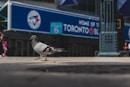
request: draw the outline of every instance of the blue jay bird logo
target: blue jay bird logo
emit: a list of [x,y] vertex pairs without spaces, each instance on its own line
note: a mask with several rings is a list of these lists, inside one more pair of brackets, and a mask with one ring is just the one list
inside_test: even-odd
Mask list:
[[41,20],[38,18],[38,15],[34,16],[33,16],[28,19],[30,19],[30,23],[31,21],[34,26]]
[[34,11],[30,11],[28,15],[28,20],[27,18],[29,26],[33,29],[35,29],[39,28],[39,27],[41,23],[41,18],[38,12],[33,10]]

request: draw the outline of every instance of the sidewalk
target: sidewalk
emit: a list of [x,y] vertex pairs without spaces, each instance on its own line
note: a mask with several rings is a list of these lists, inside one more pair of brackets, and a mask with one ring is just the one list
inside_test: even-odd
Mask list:
[[42,60],[35,60],[36,57],[0,57],[0,63],[42,63],[50,65],[52,64],[61,65],[65,65],[80,64],[86,64],[84,65],[91,64],[99,64],[97,65],[106,64],[114,64],[119,65],[117,64],[121,65],[119,64],[125,64],[130,65],[130,57],[48,57],[48,61],[44,61],[44,57]]

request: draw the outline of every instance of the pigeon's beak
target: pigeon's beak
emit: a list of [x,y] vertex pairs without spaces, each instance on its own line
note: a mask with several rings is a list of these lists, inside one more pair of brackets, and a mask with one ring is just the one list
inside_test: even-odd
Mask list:
[[29,39],[32,40],[32,38]]
[[31,41],[34,39],[31,37],[30,40]]
[[30,40],[33,40],[33,37],[30,37]]

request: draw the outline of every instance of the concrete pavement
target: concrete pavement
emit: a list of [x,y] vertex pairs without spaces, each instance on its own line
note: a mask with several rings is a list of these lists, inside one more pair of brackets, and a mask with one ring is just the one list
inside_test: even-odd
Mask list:
[[53,65],[53,64],[58,65],[70,65],[77,64],[75,65],[80,64],[84,64],[86,65],[91,63],[92,65],[95,64],[100,64],[98,65],[103,64],[113,64],[117,65],[121,63],[121,64],[125,64],[130,65],[130,57],[48,57],[48,61],[44,61],[44,58],[43,58],[40,60],[35,60],[36,57],[0,57],[0,63],[29,63],[42,64],[40,63],[44,64]]
[[[5,58],[0,58],[0,87],[130,87],[130,68],[130,58],[128,57],[115,57],[109,58],[101,57],[48,57],[49,61],[33,60],[37,57],[9,57]],[[124,71],[128,73],[119,73],[116,71]],[[109,74],[107,71],[108,69],[110,72]],[[102,73],[100,73],[96,71],[100,71]],[[116,73],[110,73],[114,71]],[[108,67],[106,66],[110,66],[111,67]],[[120,66],[121,68],[121,69],[119,68]],[[104,66],[105,66],[105,67],[101,67]]]

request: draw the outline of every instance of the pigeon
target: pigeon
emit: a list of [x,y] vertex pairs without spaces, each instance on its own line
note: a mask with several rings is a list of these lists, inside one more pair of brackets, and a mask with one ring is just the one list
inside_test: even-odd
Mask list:
[[48,55],[51,55],[58,52],[62,52],[65,50],[62,48],[55,48],[52,46],[51,46],[39,41],[37,36],[36,35],[32,35],[30,38],[32,47],[35,52],[40,55],[39,59],[41,59],[41,57],[45,57],[45,61],[49,60],[47,58]]

